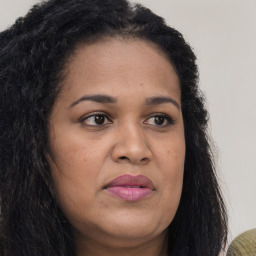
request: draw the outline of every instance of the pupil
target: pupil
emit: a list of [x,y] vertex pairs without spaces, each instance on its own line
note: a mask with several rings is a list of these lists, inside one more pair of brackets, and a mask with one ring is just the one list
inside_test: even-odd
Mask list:
[[162,125],[163,124],[165,119],[163,119],[165,118],[161,116],[157,116],[156,118],[155,116],[155,123],[158,125]]
[[103,115],[96,115],[95,118],[95,123],[101,125],[99,124],[103,124],[105,119]]

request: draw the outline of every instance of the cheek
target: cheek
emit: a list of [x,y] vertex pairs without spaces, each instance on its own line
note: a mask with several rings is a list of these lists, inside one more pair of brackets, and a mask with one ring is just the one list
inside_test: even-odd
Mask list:
[[[97,174],[101,160],[104,156],[103,150],[97,150],[101,147],[95,142],[88,142],[88,138],[85,138],[83,134],[71,131],[72,132],[62,132],[59,136],[52,139],[51,150],[51,156],[59,170],[62,174],[68,177],[72,180],[75,179],[78,181],[85,180],[89,179]],[[81,178],[87,177],[87,179],[83,179]],[[95,161],[96,158],[99,161]],[[71,135],[76,134],[73,136]]]
[[[185,140],[183,134],[180,134],[171,139],[166,140],[156,151],[157,153],[158,164],[160,165],[159,168],[163,170],[163,176],[164,174],[166,180],[171,181],[173,180],[182,181],[183,175],[184,166],[185,158]],[[170,184],[174,182],[169,182]]]
[[55,137],[54,145],[51,148],[51,154],[48,154],[47,158],[50,165],[52,175],[56,190],[58,201],[65,215],[69,218],[69,216],[78,216],[94,203],[95,193],[99,188],[98,183],[100,167],[103,160],[103,154],[100,154],[99,150],[94,150],[94,148],[83,143],[79,139],[79,142],[66,140],[65,143],[61,140],[58,141]]
[[167,223],[168,226],[172,221],[177,211],[180,201],[182,191],[183,181],[183,168],[180,168],[178,172],[173,173],[175,172],[169,174],[164,181],[163,185],[164,189],[161,196],[162,200],[163,223]]
[[165,221],[170,223],[172,220],[177,210],[180,200],[182,190],[183,182],[184,167],[185,155],[185,142],[182,136],[179,140],[175,141],[175,139],[172,140],[172,143],[165,144],[158,152],[158,169],[162,171],[162,179],[160,191],[161,191],[162,205]]
[[168,157],[170,161],[166,161],[163,165],[163,187],[165,188],[163,192],[164,196],[168,202],[169,201],[172,204],[177,205],[180,199],[183,182],[184,166],[184,157],[180,155],[173,155]]

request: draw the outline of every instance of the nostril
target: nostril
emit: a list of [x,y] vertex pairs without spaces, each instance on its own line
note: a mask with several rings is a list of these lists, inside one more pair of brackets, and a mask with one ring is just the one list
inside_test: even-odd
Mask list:
[[137,163],[144,164],[148,163],[149,159],[149,158],[146,157],[142,158],[132,157],[130,158],[126,156],[120,156],[117,161],[124,162]]
[[118,159],[124,160],[129,159],[125,156],[123,156]]

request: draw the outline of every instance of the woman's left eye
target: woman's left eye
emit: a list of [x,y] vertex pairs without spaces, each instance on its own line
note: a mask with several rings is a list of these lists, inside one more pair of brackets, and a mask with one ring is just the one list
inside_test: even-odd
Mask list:
[[105,114],[93,114],[87,117],[84,117],[81,121],[84,125],[91,126],[101,126],[112,123],[109,119]]
[[160,115],[155,115],[146,120],[144,123],[151,125],[162,127],[164,127],[174,123],[173,119],[170,116],[161,114],[162,115],[158,114]]

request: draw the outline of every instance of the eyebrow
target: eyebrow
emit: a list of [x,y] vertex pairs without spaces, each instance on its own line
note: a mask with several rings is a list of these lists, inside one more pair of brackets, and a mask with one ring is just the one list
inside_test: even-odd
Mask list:
[[87,95],[80,98],[71,104],[70,107],[73,107],[79,103],[83,101],[93,101],[99,103],[112,103],[112,104],[117,102],[117,99],[113,97],[107,95],[103,95],[99,94],[100,95]]
[[[86,95],[80,98],[71,104],[70,107],[71,108],[83,101],[91,101],[104,104],[105,103],[110,103],[112,104],[117,102],[117,99],[111,96],[102,94],[99,94],[95,95]],[[166,103],[171,103],[177,107],[179,110],[180,108],[180,107],[178,103],[173,99],[169,97],[163,96],[156,96],[154,97],[146,98],[145,104],[148,105],[158,105]]]
[[169,97],[163,96],[158,96],[154,97],[148,98],[146,100],[146,105],[157,105],[167,103],[171,103],[175,105],[179,110],[180,108],[180,107],[178,103],[178,102],[173,99]]

